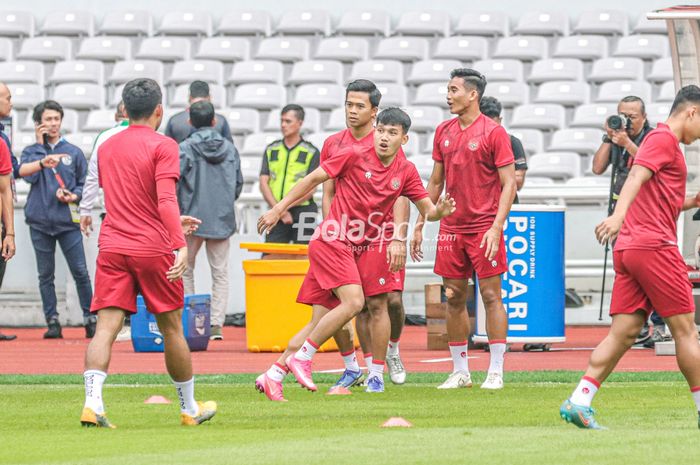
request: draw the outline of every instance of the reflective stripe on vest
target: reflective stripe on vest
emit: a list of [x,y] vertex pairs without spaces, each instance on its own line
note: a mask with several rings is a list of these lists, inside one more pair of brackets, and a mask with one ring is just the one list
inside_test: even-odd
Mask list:
[[[278,141],[274,142],[267,147],[266,153],[270,174],[269,185],[274,196],[278,202],[302,179],[308,174],[309,169],[315,150],[303,140],[289,150],[282,141]],[[310,200],[297,205],[301,206],[310,205]]]

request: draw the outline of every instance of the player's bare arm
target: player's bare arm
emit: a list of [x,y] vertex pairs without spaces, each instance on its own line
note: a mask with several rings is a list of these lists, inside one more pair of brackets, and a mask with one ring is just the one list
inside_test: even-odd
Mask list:
[[293,205],[305,197],[310,192],[314,191],[316,187],[330,178],[328,174],[324,171],[322,167],[319,167],[296,184],[284,198],[261,217],[258,221],[257,227],[259,234],[268,233],[277,223],[285,212]]
[[432,202],[429,197],[424,198],[414,203],[415,204],[422,216],[428,220],[426,221],[438,221],[447,216],[451,215],[456,209],[456,201],[447,193],[438,199],[437,203]]
[[2,225],[5,229],[5,237],[2,242],[2,248],[1,252],[2,258],[6,261],[10,260],[15,254],[16,249],[15,245],[14,214],[13,202],[11,184],[11,174],[0,176],[0,202],[2,214]]
[[517,189],[515,174],[514,164],[510,164],[505,166],[498,168],[499,179],[502,187],[501,195],[499,199],[498,209],[495,220],[490,228],[484,235],[481,241],[480,247],[485,249],[484,253],[488,260],[493,260],[498,251],[501,238],[506,220],[510,211]]
[[[444,188],[445,180],[444,163],[435,161],[432,172],[426,188],[430,199],[433,203],[437,201]],[[410,252],[412,260],[419,263],[423,258],[422,245],[423,238],[422,231],[425,220],[423,215],[419,213],[410,244]]]
[[393,207],[394,227],[394,235],[387,249],[387,262],[390,266],[391,272],[397,272],[404,268],[406,263],[406,243],[408,224],[410,213],[410,207],[408,198],[402,196],[397,199]]
[[618,235],[624,221],[625,215],[639,192],[641,186],[652,178],[653,172],[649,169],[640,165],[634,165],[631,170],[622,190],[615,209],[612,215],[598,225],[595,229],[596,239],[602,244],[615,239]]
[[323,183],[322,209],[322,217],[325,219],[329,213],[333,198],[335,194],[335,180],[329,179]]
[[687,197],[686,198],[683,204],[682,210],[685,211],[695,208],[700,208],[700,193],[699,191],[696,195]]

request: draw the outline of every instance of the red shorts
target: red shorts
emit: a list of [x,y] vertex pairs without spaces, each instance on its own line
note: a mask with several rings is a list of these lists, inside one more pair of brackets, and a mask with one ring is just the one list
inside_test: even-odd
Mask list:
[[692,293],[692,285],[688,278],[686,265],[677,247],[666,247],[658,250],[634,249],[627,249],[613,252],[615,278],[612,293],[610,315],[621,314],[631,314],[642,309],[648,318],[654,308],[663,319],[680,314],[695,313],[695,308]]
[[485,248],[480,248],[480,244],[485,232],[469,234],[448,233],[441,230],[438,235],[437,247],[434,271],[437,275],[447,279],[469,279],[476,270],[477,277],[483,279],[502,274],[507,271],[507,257],[503,234],[501,234],[498,251],[493,260],[489,261],[485,256]]
[[114,307],[135,313],[137,295],[141,293],[150,312],[156,314],[181,309],[184,305],[184,292],[182,279],[171,283],[165,275],[174,262],[174,256],[169,254],[155,257],[136,257],[106,252],[99,252],[97,260],[97,266],[95,278],[95,290],[90,310],[94,312],[110,307]]
[[373,244],[359,247],[355,249],[340,241],[325,242],[318,240],[312,240],[309,246],[310,267],[298,294],[297,302],[309,305],[321,305],[330,309],[336,307],[340,302],[332,290],[343,285],[354,284],[362,284],[364,296],[369,297],[391,292],[402,292],[405,278],[405,270],[395,273],[389,272],[385,245]]
[[330,310],[340,304],[340,300],[335,295],[332,290],[344,285],[355,284],[362,285],[353,249],[342,241],[333,241],[327,242],[320,240],[311,240],[309,244],[308,253],[310,264],[307,274],[298,293],[297,302],[309,305],[322,305]]

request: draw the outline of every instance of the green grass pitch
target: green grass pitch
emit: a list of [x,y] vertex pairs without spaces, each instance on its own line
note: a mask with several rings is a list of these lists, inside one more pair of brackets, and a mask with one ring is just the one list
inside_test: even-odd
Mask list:
[[[560,403],[569,395],[581,373],[565,372],[507,373],[505,390],[488,393],[477,388],[441,392],[434,388],[444,374],[410,374],[408,384],[398,387],[387,384],[387,393],[370,395],[357,388],[352,396],[324,396],[335,376],[315,375],[321,391],[311,394],[288,380],[285,393],[289,400],[287,404],[271,403],[253,389],[254,375],[198,376],[197,399],[218,401],[220,413],[209,423],[193,428],[180,427],[177,403],[169,405],[146,405],[142,402],[151,395],[163,395],[174,401],[175,392],[164,375],[115,375],[108,378],[104,393],[109,419],[119,427],[116,431],[80,427],[79,417],[84,395],[81,376],[0,376],[0,398],[3,402],[0,423],[0,464],[142,465],[171,464],[461,464],[674,464],[700,464],[700,438],[694,406],[686,384],[677,373],[615,374],[596,397],[598,419],[609,431],[585,431],[564,423],[557,414]],[[391,416],[401,416],[414,423],[412,428],[381,429],[380,425]],[[483,373],[474,373],[476,382],[483,380]]]

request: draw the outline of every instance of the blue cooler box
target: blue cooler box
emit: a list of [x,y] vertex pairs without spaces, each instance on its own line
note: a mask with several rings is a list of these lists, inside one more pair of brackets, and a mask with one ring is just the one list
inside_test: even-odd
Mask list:
[[[504,233],[507,252],[508,270],[502,277],[502,290],[503,302],[508,314],[508,325],[507,342],[512,343],[556,343],[565,341],[565,266],[564,233],[565,207],[557,205],[527,205],[519,204],[512,207]],[[485,311],[482,300],[479,295],[477,302],[476,328],[474,342],[487,342]]]
[[[184,300],[183,321],[184,334],[191,351],[203,351],[207,349],[210,335],[210,311],[211,297],[207,294],[186,295]],[[131,315],[131,339],[135,352],[164,352],[163,338],[157,325],[155,315],[147,311],[143,296],[137,296],[137,313]]]

